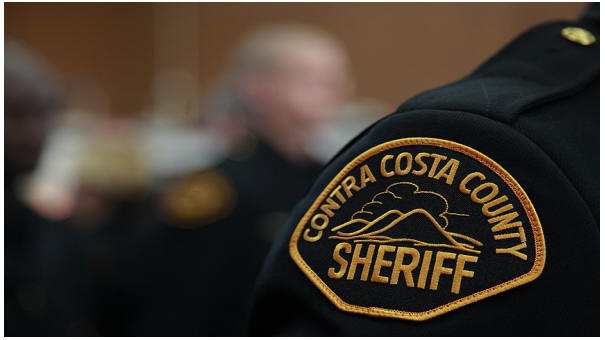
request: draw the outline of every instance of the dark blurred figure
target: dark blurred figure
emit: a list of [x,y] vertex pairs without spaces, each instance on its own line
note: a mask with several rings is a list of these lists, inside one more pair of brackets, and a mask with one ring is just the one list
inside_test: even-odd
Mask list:
[[48,293],[40,279],[36,255],[36,250],[40,242],[40,233],[51,224],[36,214],[23,203],[21,191],[23,178],[35,168],[43,142],[47,134],[52,114],[59,108],[60,94],[59,88],[47,66],[25,47],[14,41],[6,40],[4,50],[5,61],[4,68],[5,150],[5,187],[4,191],[5,225],[5,293],[5,336],[28,335],[44,335],[48,322]]
[[278,25],[260,30],[245,39],[237,52],[222,91],[215,99],[214,113],[210,113],[209,124],[224,133],[231,146],[231,155],[217,167],[194,172],[175,181],[166,191],[158,205],[165,229],[150,259],[148,286],[153,299],[146,299],[147,306],[141,308],[144,314],[136,333],[144,335],[244,335],[250,295],[256,275],[275,235],[288,213],[318,173],[320,165],[309,150],[318,129],[333,117],[344,105],[350,90],[349,65],[345,51],[338,41],[318,29],[297,25]]
[[147,169],[144,161],[140,159],[128,137],[131,129],[128,121],[113,117],[102,117],[88,133],[89,143],[76,162],[76,175],[78,179],[75,192],[75,204],[72,214],[46,237],[48,243],[39,256],[48,259],[45,278],[48,285],[53,287],[52,293],[55,298],[63,301],[62,317],[54,323],[50,335],[110,336],[129,335],[140,305],[137,297],[144,286],[140,282],[139,262],[147,260],[144,250],[150,237],[154,235],[153,223],[147,217],[150,206],[147,202]]
[[[147,200],[149,180],[146,163],[137,152],[130,136],[133,128],[130,121],[113,116],[98,116],[86,124],[80,125],[78,130],[87,137],[68,141],[79,145],[81,150],[73,155],[73,175],[76,179],[73,190],[74,203],[63,220],[39,233],[39,238],[43,240],[36,248],[36,259],[43,286],[47,287],[49,304],[48,308],[52,311],[46,335],[57,336],[114,336],[131,334],[133,325],[140,312],[138,308],[143,304],[139,298],[145,290],[145,281],[139,278],[149,278],[139,268],[148,261],[153,250],[148,247],[149,242],[156,236],[153,221],[147,217],[152,207]],[[144,295],[149,300],[154,296]]]
[[[83,150],[74,156],[76,184],[74,190],[74,204],[60,209],[61,204],[44,209],[27,195],[32,186],[26,178],[34,169],[48,130],[51,116],[59,107],[59,91],[44,65],[22,46],[8,41],[5,47],[5,226],[5,334],[16,336],[66,336],[129,335],[142,302],[137,299],[144,287],[139,280],[139,262],[144,261],[148,240],[153,236],[154,224],[146,217],[151,207],[145,200],[148,183],[146,166],[137,154],[129,138],[132,128],[126,120],[113,117],[103,117],[93,120],[93,124],[80,126],[79,131],[87,136],[83,140],[70,140]],[[64,162],[66,159],[56,158],[52,162]]]

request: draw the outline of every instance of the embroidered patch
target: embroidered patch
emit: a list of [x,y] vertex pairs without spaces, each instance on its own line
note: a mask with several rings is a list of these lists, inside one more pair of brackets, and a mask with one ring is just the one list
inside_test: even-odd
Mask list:
[[545,261],[545,244],[542,229],[534,207],[524,191],[511,175],[494,161],[474,149],[454,142],[431,138],[407,138],[387,142],[364,152],[344,167],[320,194],[298,224],[290,240],[290,255],[299,267],[324,295],[341,310],[354,313],[419,321],[425,320],[532,281],[541,274]]
[[211,223],[222,218],[232,211],[236,200],[236,192],[230,179],[219,170],[215,169],[208,169],[182,177],[165,190],[165,194],[160,197],[159,206],[160,217],[174,227],[187,229],[200,227]]

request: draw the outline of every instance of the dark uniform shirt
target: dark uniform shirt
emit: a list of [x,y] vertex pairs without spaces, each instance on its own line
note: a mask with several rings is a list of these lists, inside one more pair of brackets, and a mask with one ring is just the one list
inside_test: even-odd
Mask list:
[[346,146],[326,167],[285,224],[271,250],[257,282],[250,324],[252,335],[397,335],[401,336],[524,335],[599,335],[599,126],[599,29],[597,5],[577,22],[554,22],[540,25],[524,33],[471,74],[458,82],[420,94],[401,105],[396,112],[375,123]]
[[245,158],[226,160],[216,168],[203,170],[188,175],[167,192],[161,204],[163,215],[162,229],[152,247],[155,253],[149,257],[149,263],[143,271],[148,280],[143,306],[134,331],[135,335],[171,336],[244,335],[246,331],[246,319],[254,282],[277,230],[281,226],[293,207],[319,172],[319,166],[313,162],[305,165],[292,163],[263,142],[258,142],[252,154]]
[[[147,288],[145,273],[141,271],[153,258],[149,249],[156,234],[150,219],[146,217],[149,213],[148,205],[122,203],[115,203],[111,216],[95,228],[89,229],[70,220],[39,225],[35,231],[29,252],[31,260],[23,266],[35,277],[43,296],[44,314],[42,318],[43,326],[39,334],[43,336],[111,336],[132,334],[132,328],[140,311],[141,304],[141,295]],[[32,334],[30,329],[24,329],[18,335]]]
[[[6,212],[4,234],[5,239],[4,250],[4,272],[5,276],[4,287],[5,334],[9,336],[31,335],[36,336],[45,335],[45,331],[47,315],[47,297],[35,268],[35,249],[38,242],[38,234],[43,227],[48,227],[48,223],[34,213],[19,201],[13,191],[9,189],[5,191],[5,208]],[[10,182],[6,185],[10,187]]]

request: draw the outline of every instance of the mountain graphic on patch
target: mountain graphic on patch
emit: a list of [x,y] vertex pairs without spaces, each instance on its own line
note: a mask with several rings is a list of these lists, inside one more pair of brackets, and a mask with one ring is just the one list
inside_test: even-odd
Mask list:
[[455,249],[466,252],[480,254],[474,247],[481,247],[482,243],[466,235],[445,231],[449,222],[446,215],[468,216],[464,214],[452,213],[448,211],[449,205],[445,197],[435,192],[429,191],[421,191],[416,184],[409,182],[399,182],[391,185],[384,191],[374,196],[371,201],[363,205],[362,209],[353,214],[350,220],[330,229],[336,233],[328,238],[333,239],[350,240],[356,243],[360,242],[383,243],[409,243],[421,247],[441,247]]

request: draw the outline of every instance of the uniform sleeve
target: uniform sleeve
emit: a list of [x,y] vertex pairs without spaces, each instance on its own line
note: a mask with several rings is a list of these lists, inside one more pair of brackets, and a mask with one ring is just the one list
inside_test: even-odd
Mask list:
[[292,213],[273,246],[258,277],[249,326],[253,335],[428,336],[474,336],[597,335],[599,331],[599,212],[598,165],[599,113],[599,51],[598,20],[584,18],[579,22],[554,22],[527,31],[464,79],[412,98],[350,142],[326,167]]
[[546,152],[529,138],[509,125],[473,113],[441,110],[414,110],[392,114],[369,129],[329,164],[292,214],[273,247],[258,280],[250,324],[252,333],[258,335],[395,335],[403,336],[448,335],[529,335],[598,334],[598,227],[588,205],[568,177]]

